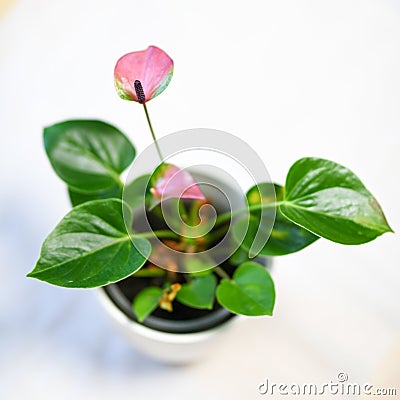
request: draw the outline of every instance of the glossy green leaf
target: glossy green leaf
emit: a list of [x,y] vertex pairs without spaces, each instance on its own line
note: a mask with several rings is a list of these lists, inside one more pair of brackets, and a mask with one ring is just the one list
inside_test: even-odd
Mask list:
[[137,317],[139,322],[143,322],[144,319],[149,315],[158,307],[160,298],[162,297],[164,291],[160,288],[151,286],[144,289],[136,295],[132,307],[134,312]]
[[149,182],[150,178],[150,174],[140,176],[132,181],[124,187],[123,194],[123,201],[129,204],[132,209],[136,208],[139,206],[144,205],[146,198],[146,194],[147,186]]
[[90,120],[73,120],[59,123],[44,129],[44,143],[46,151],[52,166],[59,177],[66,182],[69,187],[81,192],[103,191],[113,188],[116,184],[122,186],[119,176],[122,171],[128,167],[135,157],[135,149],[125,135],[116,128],[102,121]]
[[328,160],[316,158],[303,158],[298,161],[290,168],[286,181],[286,190],[283,203],[280,207],[281,212],[292,221],[317,235],[342,244],[359,244],[369,242],[384,233],[392,231],[387,222],[379,204],[354,173],[345,167]]
[[182,284],[176,298],[178,301],[190,307],[202,309],[212,309],[214,301],[215,295],[216,284],[217,282],[216,277],[212,274],[208,274],[206,275],[193,278],[189,283]]
[[[273,228],[267,241],[262,249],[258,254],[264,256],[278,256],[293,253],[302,249],[316,241],[319,237],[284,217],[281,212],[277,209]],[[249,190],[246,195],[249,206],[264,204],[268,204],[277,201],[282,201],[284,194],[284,188],[278,184],[266,183],[260,183]],[[243,248],[250,250],[252,242],[256,232],[262,222],[259,218],[260,214],[258,210],[253,210],[251,214],[248,231],[242,243]],[[246,228],[247,220],[241,220],[236,222],[233,230],[234,237],[241,237],[237,234]],[[259,229],[268,229],[265,233],[266,238],[269,233],[269,226],[265,228],[261,225]],[[271,196],[271,191],[276,194]]]
[[71,203],[74,207],[89,201],[96,200],[112,198],[116,198],[121,199],[122,195],[122,188],[118,185],[116,185],[111,188],[103,191],[85,193],[77,191],[71,188],[68,188],[68,192]]
[[269,273],[262,265],[254,262],[246,262],[238,267],[231,280],[224,279],[220,282],[216,293],[218,302],[230,311],[234,313],[251,316],[268,315],[272,315],[275,301],[275,291],[273,282]]
[[145,262],[151,251],[150,243],[144,238],[135,238],[133,244],[126,230],[122,213],[122,201],[115,199],[107,199],[88,202],[74,208],[66,215],[45,240],[42,247],[40,257],[33,271],[28,276],[56,285],[65,287],[86,288],[101,286],[124,279],[139,269]]

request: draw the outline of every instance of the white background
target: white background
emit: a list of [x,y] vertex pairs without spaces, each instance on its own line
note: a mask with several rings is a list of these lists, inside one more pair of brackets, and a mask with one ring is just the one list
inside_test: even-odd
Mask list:
[[288,167],[301,156],[317,156],[332,159],[353,169],[378,198],[394,231],[400,228],[399,186],[400,120],[400,1],[192,1],[17,0],[0,19],[0,160],[1,164],[0,233],[1,269],[0,311],[0,398],[5,399],[258,399],[257,387],[265,378],[284,383],[327,382],[343,370],[355,382],[399,383],[400,336],[400,248],[397,235],[387,234],[364,247],[341,246],[321,240],[303,252],[276,259],[274,273],[278,298],[274,317],[246,319],[228,334],[222,346],[199,363],[182,368],[173,368],[151,361],[132,348],[114,330],[99,305],[93,291],[65,290],[25,278],[37,259],[42,240],[69,208],[64,185],[53,173],[42,149],[42,127],[66,118],[100,118],[115,124],[130,136],[139,151],[152,142],[141,109],[135,104],[118,99],[113,86],[113,67],[120,55],[155,44],[168,52],[175,61],[174,77],[166,92],[148,104],[158,136],[186,128],[205,127],[220,129],[241,137],[258,151],[274,180],[283,184]]

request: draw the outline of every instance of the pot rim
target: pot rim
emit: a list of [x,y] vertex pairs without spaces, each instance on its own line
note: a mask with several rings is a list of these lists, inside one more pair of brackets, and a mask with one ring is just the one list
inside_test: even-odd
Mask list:
[[216,310],[210,310],[205,316],[182,320],[175,320],[162,318],[150,315],[141,323],[138,322],[135,314],[133,313],[130,301],[126,297],[117,284],[111,284],[102,288],[102,291],[107,298],[128,320],[140,325],[160,332],[184,334],[203,332],[218,326],[231,319],[236,314],[233,314],[226,309],[222,307]]

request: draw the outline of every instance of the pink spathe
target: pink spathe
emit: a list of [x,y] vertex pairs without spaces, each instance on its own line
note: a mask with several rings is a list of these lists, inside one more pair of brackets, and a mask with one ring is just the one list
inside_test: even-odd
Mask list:
[[129,53],[121,57],[117,62],[114,72],[115,85],[118,95],[122,98],[127,100],[139,102],[136,92],[134,82],[139,80],[143,89],[146,102],[157,96],[165,90],[171,80],[173,72],[173,60],[162,50],[155,46],[149,46],[146,50],[138,51]]

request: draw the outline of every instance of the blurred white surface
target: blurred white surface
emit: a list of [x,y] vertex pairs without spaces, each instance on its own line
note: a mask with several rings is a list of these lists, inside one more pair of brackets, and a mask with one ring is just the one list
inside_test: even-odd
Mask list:
[[0,19],[0,156],[1,168],[0,229],[1,271],[0,312],[0,399],[104,399],[115,398],[156,399],[261,399],[257,389],[264,379],[286,383],[327,382],[343,371],[355,382],[382,382],[390,376],[399,383],[400,356],[393,355],[400,337],[400,248],[397,235],[386,235],[362,247],[341,246],[321,240],[303,252],[275,260],[274,274],[278,297],[274,318],[241,319],[217,351],[201,363],[182,368],[172,368],[150,361],[128,346],[111,327],[92,292],[60,289],[23,277],[34,266],[42,240],[69,208],[64,186],[53,173],[42,149],[41,127],[67,118],[101,118],[117,125],[130,136],[139,151],[151,142],[141,108],[117,98],[113,85],[113,66],[119,55],[154,44],[166,50],[175,60],[175,74],[168,90],[148,105],[159,136],[185,128],[210,127],[233,133],[248,141],[265,161],[273,180],[282,183],[289,166],[301,156],[318,156],[336,160],[355,171],[381,203],[395,232],[400,226],[399,187],[398,183],[400,142],[400,2],[393,1],[217,1],[103,1],[18,0]]

